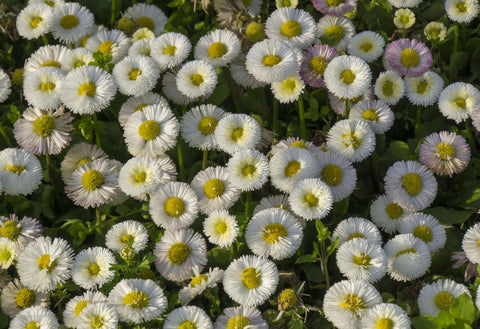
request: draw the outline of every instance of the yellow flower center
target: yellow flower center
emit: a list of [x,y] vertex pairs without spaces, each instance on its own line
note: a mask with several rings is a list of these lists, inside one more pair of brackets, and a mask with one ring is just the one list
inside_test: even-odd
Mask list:
[[342,308],[347,308],[356,313],[361,310],[367,308],[367,306],[363,299],[359,296],[355,294],[351,294],[349,293],[344,297],[342,297],[343,302],[339,303]]
[[224,234],[227,230],[227,226],[226,222],[219,222],[216,226],[216,231],[220,234]]
[[23,288],[23,289],[18,290],[17,294],[15,298],[15,301],[18,307],[22,309],[28,308],[34,304],[36,298],[35,293],[34,291],[27,288]]
[[378,115],[375,109],[366,109],[362,114],[362,118],[366,120],[375,121],[379,120],[378,119]]
[[91,321],[91,323],[92,327],[97,329],[102,327],[104,323],[103,320],[103,318],[99,316],[95,316]]
[[284,173],[286,177],[291,177],[298,173],[300,171],[301,167],[301,163],[295,160],[293,160],[288,163],[284,170]]
[[0,236],[6,238],[7,238],[13,241],[16,241],[21,231],[21,224],[18,222],[13,220],[9,220],[4,223],[0,228]]
[[189,245],[185,243],[181,242],[177,242],[177,243],[172,244],[168,251],[168,257],[171,263],[175,265],[182,265],[187,260],[191,253],[191,249]]
[[0,260],[5,261],[9,261],[12,256],[12,254],[8,249],[4,249],[0,251]]
[[88,191],[92,191],[98,189],[104,182],[104,178],[102,174],[98,171],[94,169],[85,172],[82,177],[82,186]]
[[172,56],[175,55],[176,50],[176,46],[172,45],[165,47],[164,51],[163,52],[164,55],[168,55]]
[[282,58],[280,56],[276,55],[268,55],[264,57],[262,61],[263,64],[270,67],[274,66],[278,64],[282,61]]
[[55,8],[55,4],[54,1],[48,0],[47,0],[43,2],[53,8],[54,6]]
[[243,128],[239,127],[240,128],[236,128],[231,135],[231,137],[234,141],[238,141],[243,135]]
[[211,199],[218,197],[223,194],[224,190],[225,190],[225,186],[222,180],[214,178],[207,181],[204,186],[204,192],[207,197]]
[[297,83],[296,83],[295,79],[291,78],[288,78],[283,81],[283,86],[286,90],[291,91],[293,91],[296,87]]
[[387,318],[381,318],[383,319],[379,319],[376,323],[376,328],[379,329],[392,329],[394,325],[393,321],[391,319]]
[[264,40],[266,36],[263,24],[255,22],[250,22],[252,23],[248,24],[246,29],[245,34],[247,38],[250,42],[258,42]]
[[296,305],[298,301],[298,299],[293,289],[288,288],[286,289],[285,289],[278,295],[277,302],[279,306],[280,310],[285,310]]
[[196,86],[198,86],[204,82],[204,80],[202,76],[203,75],[197,74],[193,74],[191,77],[191,79],[192,83]]
[[41,17],[35,16],[37,17],[33,17],[30,22],[30,26],[33,28],[37,28],[39,25],[43,20],[43,18]]
[[414,173],[408,173],[402,177],[402,185],[410,196],[414,196],[418,195],[421,191],[423,186],[423,181],[421,177],[418,174]]
[[456,7],[460,13],[465,13],[467,11],[467,7],[465,3],[465,2],[461,1],[463,2],[458,2],[456,6]]
[[386,213],[388,214],[390,218],[395,219],[396,219],[403,215],[403,210],[398,204],[394,203],[389,203],[385,208]]
[[55,268],[57,264],[56,260],[51,261],[50,255],[49,254],[45,254],[38,258],[37,263],[39,267],[40,270],[47,269],[47,273],[49,273]]
[[22,166],[12,165],[6,165],[4,169],[16,174],[19,175],[24,171],[26,170],[26,167]]
[[297,21],[293,20],[288,20],[281,25],[280,31],[283,35],[290,38],[290,37],[294,37],[299,36],[302,32],[302,28],[300,24]]
[[52,67],[61,68],[61,64],[56,61],[52,60],[50,60],[41,64],[42,67]]
[[85,300],[81,300],[83,301],[78,302],[75,307],[74,310],[75,316],[78,317],[86,306],[91,302],[86,300]]
[[351,146],[355,149],[356,149],[361,146],[362,141],[363,140],[359,137],[355,135],[355,132],[351,132],[350,134],[345,134],[343,137],[344,141],[344,145],[347,147]]
[[256,167],[253,165],[247,165],[242,168],[242,172],[243,176],[248,176],[246,177],[253,175],[256,171]]
[[143,17],[139,17],[136,21],[136,23],[142,27],[148,28],[148,29],[152,31],[155,29],[155,25],[153,21],[150,17],[142,16]]
[[132,235],[128,234],[124,234],[121,238],[121,242],[127,244],[131,243],[129,242],[134,242],[134,237]]
[[138,105],[134,108],[134,112],[140,111],[144,111],[143,110],[145,107],[151,105],[146,103],[142,103]]
[[89,266],[88,270],[91,275],[97,275],[100,271],[101,270],[99,265],[97,263],[93,263]]
[[99,51],[103,54],[107,54],[111,53],[112,49],[112,47],[114,44],[114,42],[109,40],[102,42],[99,46],[98,51]]
[[40,329],[41,327],[39,322],[37,321],[32,321],[27,324],[26,323],[25,329]]
[[41,83],[39,87],[40,90],[46,92],[54,90],[56,86],[55,83],[49,82],[45,82],[47,83]]
[[80,60],[78,61],[74,64],[75,69],[76,68],[86,65],[86,63],[84,61]]
[[445,160],[450,160],[455,157],[456,153],[455,147],[453,145],[444,143],[445,142],[441,142],[436,145],[436,149],[435,153],[440,159]]
[[401,23],[406,25],[407,24],[408,24],[410,20],[408,16],[404,15],[403,14],[400,18]]
[[251,4],[252,0],[242,0],[243,3],[245,7],[247,7]]
[[347,69],[347,70],[342,71],[340,75],[341,80],[346,84],[350,84],[355,81],[356,75],[351,70]]
[[307,149],[307,148],[306,144],[302,141],[296,141],[292,143],[291,142],[290,147],[296,147],[300,148]]
[[456,105],[462,109],[464,109],[466,106],[466,101],[465,99],[461,97],[457,97],[455,100]]
[[142,309],[148,306],[149,304],[149,297],[145,292],[137,290],[135,290],[125,295],[123,299],[123,305],[131,307],[138,309]]
[[84,158],[79,161],[78,162],[75,168],[78,169],[79,167],[80,166],[91,162],[93,160],[90,158]]
[[326,2],[328,5],[328,6],[332,7],[336,7],[343,3],[345,1],[343,0],[326,0]]
[[218,123],[217,119],[211,116],[207,116],[205,117],[204,117],[199,121],[197,126],[201,133],[205,136],[209,135],[213,133],[214,133],[216,127]]
[[451,292],[445,291],[440,291],[435,295],[434,300],[435,304],[439,309],[448,311],[451,306],[455,302],[455,298]]
[[304,197],[305,202],[307,203],[309,207],[314,207],[318,205],[318,203],[319,199],[312,193],[308,193],[310,194],[306,194]]
[[310,60],[309,65],[309,69],[316,72],[322,76],[325,70],[328,65],[328,61],[323,58],[324,57],[318,56],[316,56]]
[[331,26],[330,26],[325,29],[325,36],[328,37],[332,35],[336,36],[335,37],[334,45],[335,43],[335,45],[339,43],[342,39],[344,36],[344,30],[341,26],[337,25],[333,25]]
[[369,255],[362,253],[358,254],[360,255],[354,255],[352,259],[355,264],[365,267],[367,267],[371,265],[371,258]]
[[392,81],[388,80],[386,81],[385,81],[382,87],[382,91],[384,95],[389,96],[393,95],[394,91],[394,85]]
[[424,80],[423,80],[419,82],[417,86],[417,93],[420,94],[424,94],[426,91],[428,86],[428,82]]
[[71,29],[75,27],[79,24],[79,20],[76,16],[68,14],[68,15],[63,16],[60,20],[60,25],[65,29]]
[[135,174],[134,178],[136,182],[141,183],[145,182],[147,177],[147,175],[145,171],[142,171]]
[[86,82],[79,86],[78,92],[79,96],[86,95],[91,97],[95,96],[96,92],[96,87],[95,83],[91,82]]
[[341,168],[337,165],[333,164],[328,164],[330,165],[326,165],[322,171],[321,176],[322,180],[327,184],[331,186],[335,186],[339,185],[342,181],[343,177],[343,172]]
[[47,115],[41,115],[43,116],[37,118],[33,123],[32,128],[35,133],[39,136],[43,137],[47,137],[51,135],[54,130],[55,126],[55,122],[53,118]]
[[147,120],[141,124],[138,129],[138,133],[145,141],[149,141],[154,139],[160,134],[161,130],[160,125],[154,120]]
[[195,322],[188,320],[184,321],[178,326],[178,329],[197,329],[197,324],[196,326]]
[[142,71],[139,69],[137,68],[135,68],[131,70],[129,74],[129,79],[131,80],[135,80],[139,77],[138,76],[142,75]]
[[408,68],[415,67],[419,64],[420,60],[420,58],[417,52],[417,51],[412,48],[407,48],[401,51],[400,60],[401,64]]
[[407,254],[414,253],[418,252],[413,248],[407,248],[409,249],[402,250],[397,253],[396,258],[397,258],[402,255]]
[[207,282],[208,280],[208,276],[204,274],[200,274],[199,276],[196,276],[191,279],[190,283],[190,287],[195,287],[195,285],[202,285],[200,284],[204,281]]
[[263,240],[270,244],[272,244],[278,242],[279,238],[287,236],[287,229],[283,225],[276,223],[271,223],[266,225],[262,231],[263,233]]
[[422,240],[427,243],[433,240],[433,233],[431,229],[428,226],[424,225],[420,225],[416,227],[415,227],[413,231],[413,235],[418,238]]
[[165,211],[169,216],[174,217],[178,217],[182,215],[184,213],[185,209],[185,204],[183,200],[181,198],[177,197],[171,197],[165,202],[164,207]]
[[81,47],[84,47],[89,38],[93,35],[90,34],[88,35],[87,35],[81,39],[80,44]]
[[364,43],[360,45],[360,49],[361,49],[365,52],[369,52],[373,47],[373,45],[369,42],[364,42]]
[[260,286],[261,282],[262,282],[261,279],[260,274],[256,269],[252,267],[249,267],[244,269],[241,275],[242,277],[241,279],[244,285],[247,289],[254,289]]
[[249,318],[245,316],[241,315],[237,315],[230,318],[227,323],[226,329],[242,329],[247,326],[252,324]]
[[215,42],[211,44],[208,49],[208,55],[213,58],[219,58],[226,54],[227,52],[227,48],[225,44],[220,42]]
[[355,238],[365,238],[365,237],[362,233],[356,232],[354,233],[353,233],[348,237],[347,241],[349,241]]

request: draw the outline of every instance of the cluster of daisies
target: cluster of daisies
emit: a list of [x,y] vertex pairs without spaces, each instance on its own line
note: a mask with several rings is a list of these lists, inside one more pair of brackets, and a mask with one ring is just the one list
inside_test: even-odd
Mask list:
[[[146,223],[132,220],[118,221],[106,231],[105,244],[75,251],[64,238],[44,236],[41,221],[28,217],[0,217],[0,296],[2,312],[11,318],[10,328],[49,329],[58,327],[109,329],[123,324],[155,327],[160,319],[168,329],[234,329],[269,328],[260,308],[276,295],[279,311],[302,305],[301,294],[294,286],[280,290],[279,262],[300,254],[307,222],[327,218],[335,203],[349,197],[358,185],[355,165],[370,157],[376,148],[376,136],[388,132],[395,122],[395,107],[404,96],[417,109],[416,135],[423,107],[436,107],[445,118],[480,129],[480,92],[472,83],[456,82],[447,85],[433,66],[434,55],[424,42],[406,37],[416,18],[413,9],[421,0],[389,1],[396,9],[393,20],[404,36],[391,42],[373,30],[356,33],[351,17],[357,5],[355,0],[312,0],[315,14],[296,8],[299,1],[280,1],[264,23],[254,18],[262,12],[263,0],[242,1],[243,13],[252,20],[242,29],[215,29],[200,37],[194,46],[185,34],[164,31],[168,18],[156,5],[136,4],[126,10],[113,29],[95,24],[93,12],[78,3],[59,0],[31,0],[16,18],[17,33],[25,39],[56,40],[36,50],[12,78],[29,106],[13,126],[13,135],[19,147],[0,150],[0,193],[7,195],[30,195],[41,185],[44,171],[38,157],[44,157],[49,167],[51,156],[58,156],[65,194],[76,205],[85,209],[120,205],[130,198],[149,205]],[[446,244],[446,228],[433,216],[422,212],[436,200],[438,176],[459,174],[470,164],[470,144],[456,132],[442,131],[425,135],[419,146],[418,161],[397,161],[385,172],[384,194],[372,201],[369,218],[351,217],[339,222],[331,236],[337,241],[336,263],[345,280],[328,287],[323,302],[323,315],[338,328],[411,328],[410,315],[398,305],[385,303],[374,285],[388,275],[393,281],[406,282],[426,276],[433,258]],[[338,119],[327,133],[326,142],[319,146],[304,138],[290,137],[271,145],[275,134],[267,129],[259,116],[229,112],[206,101],[217,88],[219,71],[243,89],[270,88],[275,103],[298,103],[300,119],[304,123],[302,94],[306,88],[323,89]],[[82,116],[95,120],[107,110],[116,114],[130,158],[125,164],[112,158],[97,144],[71,143],[75,120]],[[472,295],[467,287],[448,278],[425,284],[418,293],[419,314],[435,317],[442,310],[448,310],[460,294]],[[177,165],[167,153],[177,147],[180,136],[191,148],[203,151],[203,166],[189,183],[177,178]],[[444,7],[449,20],[467,25],[479,14],[478,0],[447,0]],[[215,320],[204,309],[188,304],[215,289],[222,289],[236,306],[219,309]],[[465,232],[460,262],[480,264],[480,223]],[[121,278],[114,268],[129,267],[143,255],[153,256],[156,273],[147,267],[134,278]],[[233,250],[235,259],[223,269],[208,263],[207,252],[211,246]],[[432,21],[423,28],[426,39],[433,45],[446,39],[446,26]],[[7,101],[13,81],[0,69],[0,102]],[[73,283],[76,293],[52,305],[54,292]],[[255,208],[250,210],[252,193],[262,190],[277,191],[259,200]],[[211,151],[225,154],[225,164],[208,167]],[[217,0],[212,2],[220,20],[230,2]],[[241,204],[245,198],[245,219],[232,211]],[[111,60],[112,70],[97,63],[99,56]],[[119,110],[109,106],[114,99],[125,99]],[[177,285],[177,291],[164,291],[168,281]],[[239,255],[239,245],[245,241],[247,253]],[[374,78],[373,63],[383,69]],[[61,315],[51,311],[61,303]]]

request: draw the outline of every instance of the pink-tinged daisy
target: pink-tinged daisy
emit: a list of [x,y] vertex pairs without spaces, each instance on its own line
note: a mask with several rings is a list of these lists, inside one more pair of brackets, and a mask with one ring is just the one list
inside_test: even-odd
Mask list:
[[338,51],[331,47],[327,45],[311,45],[304,53],[304,59],[301,65],[300,70],[300,75],[305,82],[309,85],[315,88],[325,88],[326,86],[323,79],[323,75],[326,68],[328,64],[331,60],[339,55]]
[[313,5],[315,9],[326,15],[341,16],[345,14],[353,11],[356,7],[356,0],[312,0]]
[[415,39],[411,40],[404,38],[393,42],[387,46],[385,53],[385,57],[390,67],[402,75],[409,77],[417,77],[428,71],[432,65],[433,61],[432,55],[428,47],[423,43]]
[[462,136],[447,131],[443,131],[439,133],[433,133],[426,137],[419,149],[419,159],[423,164],[431,169],[435,174],[442,175],[449,175],[450,177],[454,174],[462,172],[468,165],[471,157],[470,148],[467,142]]

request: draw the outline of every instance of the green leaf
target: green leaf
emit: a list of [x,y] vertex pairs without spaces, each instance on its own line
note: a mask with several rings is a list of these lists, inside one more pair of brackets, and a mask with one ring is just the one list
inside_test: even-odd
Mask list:
[[458,296],[452,306],[450,307],[449,311],[451,315],[458,319],[465,320],[466,322],[472,324],[475,319],[475,315],[476,309],[474,304],[471,298],[465,293],[461,294],[463,295]]
[[297,259],[295,263],[297,264],[308,263],[315,263],[320,260],[319,259],[319,258],[311,254],[305,254],[307,255],[303,255],[298,258]]
[[333,216],[337,218],[347,213],[349,205],[350,197],[348,197],[338,202],[335,202],[333,210]]
[[390,151],[393,157],[397,160],[409,160],[411,155],[410,150],[408,144],[402,141],[394,141],[390,143]]
[[450,63],[448,69],[449,76],[450,80],[454,80],[456,79],[459,72],[464,71],[469,63],[469,54],[465,51],[460,51],[453,53],[450,57]]
[[440,311],[437,316],[437,323],[441,325],[443,326],[441,327],[446,327],[451,325],[455,325],[455,320],[452,316],[451,314],[444,310],[440,310]]
[[174,0],[167,3],[168,8],[169,7],[172,8],[179,7],[185,3],[185,0]]
[[418,329],[441,329],[442,327],[437,324],[434,319],[429,317],[424,316],[420,316],[418,317],[412,318],[412,322],[415,328]]
[[315,283],[320,283],[324,282],[324,275],[322,269],[319,265],[316,265],[311,263],[307,263],[307,264],[302,265],[302,269],[303,269],[306,275],[308,280]]
[[469,219],[473,212],[469,211],[461,210],[455,210],[442,207],[433,207],[435,208],[430,208],[423,211],[425,213],[429,214],[438,219],[441,224],[447,225],[458,224],[463,223]]

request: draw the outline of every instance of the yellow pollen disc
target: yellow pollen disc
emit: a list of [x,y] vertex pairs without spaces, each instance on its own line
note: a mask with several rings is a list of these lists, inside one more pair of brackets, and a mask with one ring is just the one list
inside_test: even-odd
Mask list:
[[460,108],[463,109],[466,107],[466,101],[465,99],[461,97],[457,97],[455,100],[456,105]]
[[37,321],[32,321],[27,324],[26,323],[25,329],[41,329],[40,323]]
[[341,168],[337,165],[333,164],[329,164],[324,167],[321,174],[321,179],[327,184],[331,186],[335,186],[339,185],[342,181],[343,177],[343,172]]
[[129,79],[131,80],[135,80],[139,77],[138,76],[142,75],[142,71],[140,69],[136,68],[134,68],[133,70],[132,68],[132,72],[131,70],[129,74]]
[[79,86],[78,92],[79,96],[86,95],[91,97],[95,96],[96,92],[96,87],[95,83],[91,82],[86,82]]
[[244,269],[241,275],[242,277],[241,279],[244,285],[247,289],[254,289],[260,286],[261,282],[260,272],[259,274],[256,269],[252,267],[249,267]]
[[249,176],[253,175],[256,171],[256,167],[253,165],[247,165],[242,168],[242,172],[243,176]]
[[7,238],[13,241],[16,241],[21,231],[21,224],[18,222],[13,220],[9,220],[4,223],[0,228],[0,236],[6,238]]
[[293,160],[288,163],[284,170],[284,173],[286,177],[291,177],[298,173],[301,169],[301,163],[295,160]]
[[33,131],[39,136],[43,137],[47,137],[51,135],[54,130],[55,126],[55,122],[53,118],[47,115],[41,115],[43,116],[39,117],[33,122],[32,127]]
[[419,64],[420,60],[420,58],[417,52],[417,51],[412,48],[407,48],[401,51],[400,60],[401,64],[408,68],[415,67]]
[[251,4],[252,0],[242,0],[243,3],[245,7],[247,7]]
[[262,61],[263,64],[270,67],[274,66],[278,64],[282,61],[282,58],[280,56],[276,55],[268,55],[264,57]]
[[6,261],[10,260],[11,256],[12,258],[12,254],[8,249],[4,249],[0,251],[0,260]]
[[19,175],[24,171],[26,170],[26,167],[22,166],[10,165],[6,165],[4,169],[16,174]]
[[76,62],[74,66],[77,68],[83,66],[87,64],[83,61],[81,60],[80,60]]
[[142,16],[143,17],[139,17],[136,21],[136,23],[142,27],[148,28],[148,29],[152,31],[155,29],[155,25],[153,21],[150,17]]
[[462,2],[457,3],[456,8],[457,8],[459,12],[463,13],[467,11],[467,6],[466,8],[465,2],[462,1]]
[[177,197],[172,197],[168,199],[167,199],[164,205],[165,212],[170,216],[173,217],[178,217],[182,215],[184,213],[185,209],[185,204],[183,200],[181,198]]
[[314,207],[318,205],[318,202],[319,200],[314,194],[310,193],[304,196],[304,201],[309,204],[307,205],[310,207]]
[[204,80],[202,76],[203,75],[197,74],[193,74],[191,77],[191,79],[192,83],[196,86],[198,86],[204,82]]
[[231,135],[231,138],[235,141],[237,142],[242,136],[243,134],[243,128],[239,127],[240,128],[236,128]]
[[385,81],[382,87],[382,91],[384,95],[389,96],[393,95],[394,91],[394,85],[392,81],[388,80],[386,81]]
[[355,81],[356,76],[353,72],[353,71],[347,69],[347,70],[342,71],[340,75],[341,80],[346,84],[350,84]]
[[435,304],[439,309],[448,311],[450,307],[454,302],[455,301],[455,297],[450,292],[446,291],[440,291],[435,295],[434,300]]
[[41,83],[39,87],[40,90],[43,91],[49,91],[54,90],[56,86],[55,83],[49,82],[45,83]]
[[351,146],[355,149],[356,149],[361,146],[362,140],[360,137],[356,136],[354,131],[353,131],[349,134],[345,134],[343,137],[344,141],[344,145],[347,147]]
[[286,237],[288,233],[286,228],[282,225],[277,223],[271,223],[266,225],[262,231],[263,233],[263,240],[270,244],[272,244],[278,242],[279,238],[282,237]]
[[365,52],[369,52],[373,47],[372,43],[366,42],[360,45],[360,49],[361,49]]
[[204,186],[204,192],[207,197],[211,199],[218,197],[224,193],[225,187],[223,181],[219,179],[214,178],[207,181]]
[[242,329],[247,326],[252,324],[249,318],[245,316],[241,315],[236,315],[229,319],[227,323],[226,329]]
[[111,53],[112,49],[111,49],[114,43],[113,41],[108,40],[103,42],[99,45],[98,51],[99,51],[103,54],[107,54]]
[[368,109],[362,113],[362,118],[366,120],[373,121],[377,121],[378,119],[378,115],[376,111],[377,110],[372,109]]
[[38,264],[40,270],[47,269],[47,273],[49,273],[55,268],[57,264],[56,260],[53,260],[51,263],[50,255],[48,254],[44,254],[46,255],[42,255],[37,261],[37,265]]
[[263,24],[255,22],[252,22],[247,25],[246,29],[245,34],[247,38],[250,42],[258,42],[264,40],[266,36]]
[[149,141],[154,139],[160,134],[161,130],[160,125],[154,120],[147,120],[141,124],[138,129],[138,133],[140,137],[142,137],[145,141]]
[[361,253],[358,255],[353,256],[353,259],[352,259],[355,264],[367,267],[371,265],[371,258],[369,255],[362,253]]
[[391,319],[387,318],[381,318],[383,319],[379,319],[376,323],[376,328],[379,329],[392,329],[394,325],[393,321]]
[[104,182],[104,178],[102,174],[98,171],[94,169],[85,172],[82,177],[82,186],[88,191],[92,191],[98,189]]
[[427,226],[425,225],[421,225],[416,227],[415,226],[413,233],[414,236],[422,240],[427,243],[433,240],[433,233],[431,229]]
[[428,82],[427,82],[424,80],[423,80],[419,82],[417,86],[417,93],[420,94],[424,94],[426,91],[428,86]]
[[436,149],[435,152],[436,156],[443,160],[450,160],[455,157],[456,153],[455,148],[453,145],[444,143],[445,142],[441,142],[436,145]]
[[149,304],[149,297],[145,292],[138,290],[136,290],[125,295],[123,299],[123,305],[131,307],[138,309],[142,309],[148,306]]
[[136,182],[141,183],[145,182],[147,177],[147,175],[145,171],[140,171],[142,172],[138,172],[134,177]]
[[296,147],[306,149],[308,149],[306,145],[303,141],[296,141],[292,143],[291,142],[290,147]]
[[328,6],[332,7],[336,7],[343,3],[345,1],[343,0],[326,0],[326,2],[328,5]]
[[346,296],[341,298],[344,302],[340,303],[341,308],[347,308],[356,313],[360,310],[368,308],[367,307],[367,306],[363,299],[357,295],[353,294],[346,294]]
[[323,58],[319,56],[315,56],[317,57],[312,58],[310,62],[309,63],[309,69],[316,72],[322,76],[328,64],[328,61]]
[[365,238],[365,237],[362,233],[356,232],[354,233],[353,233],[348,237],[347,241],[349,241],[355,238]]
[[286,90],[291,91],[292,91],[296,88],[297,84],[295,80],[293,79],[287,78],[287,79],[283,81],[283,86]]
[[151,105],[146,103],[142,103],[138,105],[134,108],[134,112],[140,111],[144,111],[143,110],[145,107]]
[[128,234],[124,234],[121,238],[121,242],[127,244],[134,241],[134,237],[132,235]]
[[80,162],[79,160],[75,168],[78,169],[79,167],[80,166],[91,162],[93,160],[90,158],[83,158],[85,159],[81,159]]
[[30,26],[33,28],[37,28],[39,25],[43,20],[43,18],[41,17],[35,16],[37,17],[33,17],[30,22]]
[[399,251],[396,256],[396,258],[400,256],[406,254],[414,253],[418,252],[413,248],[410,248],[408,249]]
[[201,133],[205,136],[209,135],[213,133],[214,133],[216,127],[218,123],[217,119],[211,116],[207,116],[205,117],[204,117],[199,121],[197,126]]
[[42,67],[52,67],[61,68],[61,64],[56,61],[52,60],[50,60],[41,64]]
[[280,310],[285,310],[296,305],[298,301],[298,299],[293,289],[288,288],[286,289],[285,289],[278,295],[277,302],[279,306]]
[[204,274],[200,274],[199,276],[196,276],[191,279],[190,283],[190,287],[195,287],[195,285],[202,285],[200,284],[204,281],[207,282],[208,280],[208,276]]
[[103,320],[103,318],[99,316],[95,316],[91,321],[91,324],[93,328],[97,329],[102,327],[104,323]]
[[74,309],[75,316],[78,317],[86,306],[90,303],[90,301],[84,300],[77,303]]
[[224,234],[227,230],[227,226],[226,222],[219,222],[216,226],[216,231],[220,234]]
[[403,215],[403,210],[398,204],[394,203],[389,203],[385,208],[386,213],[388,214],[390,218],[395,219],[396,219]]
[[87,35],[81,39],[80,43],[80,47],[84,47],[89,38],[93,35],[90,34],[88,35]]
[[335,45],[339,43],[342,39],[344,36],[344,30],[341,26],[335,25],[331,25],[333,26],[330,26],[325,29],[325,36],[328,37],[332,35],[336,36],[335,37]]
[[208,55],[213,58],[219,58],[226,54],[228,50],[225,44],[220,42],[215,42],[211,44],[208,49]]
[[55,8],[55,4],[54,1],[48,0],[47,0],[43,2],[53,8],[54,6]]
[[93,275],[97,275],[100,271],[101,270],[98,264],[96,263],[92,263],[89,267],[88,269],[89,273]]
[[289,20],[282,24],[280,31],[283,35],[290,38],[293,37],[299,36],[302,32],[302,28],[300,24],[297,21],[293,20]]
[[410,20],[408,16],[401,16],[400,19],[401,23],[406,24],[408,24]]
[[197,329],[197,326],[195,322],[188,320],[184,321],[178,326],[178,329]]
[[164,55],[168,55],[172,56],[175,55],[176,50],[176,46],[172,45],[165,47],[164,51],[163,52]]
[[18,307],[22,309],[28,308],[34,304],[36,298],[35,293],[34,291],[27,288],[23,288],[23,289],[18,290],[17,294],[15,298],[15,301]]
[[177,243],[172,244],[168,251],[168,257],[171,263],[175,265],[182,265],[188,258],[190,256],[191,250],[190,246],[185,243],[181,242],[177,242]]
[[421,191],[423,187],[423,181],[421,177],[418,174],[414,173],[408,173],[402,177],[402,185],[410,196],[414,196],[418,195]]
[[72,15],[64,15],[60,20],[60,25],[65,29],[71,29],[75,27],[79,24],[79,20],[76,16]]

